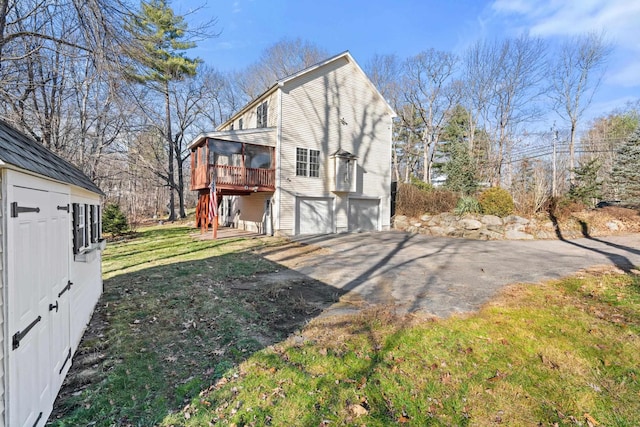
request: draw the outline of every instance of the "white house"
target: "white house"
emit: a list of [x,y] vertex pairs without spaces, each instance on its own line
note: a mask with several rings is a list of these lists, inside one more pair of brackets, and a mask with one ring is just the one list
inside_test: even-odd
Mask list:
[[101,251],[103,243],[100,233],[100,204],[102,192],[79,170],[7,124],[0,120],[0,289],[0,320],[3,326],[0,330],[2,367],[0,374],[0,426],[41,426],[46,423],[58,391],[71,364],[71,360],[102,291],[101,266]]
[[345,52],[276,82],[268,90],[245,106],[213,132],[201,134],[190,143],[192,172],[191,189],[200,192],[196,218],[199,224],[208,223],[209,184],[214,177],[220,206],[219,223],[268,234],[291,235],[389,229],[390,223],[391,146],[394,112],[349,53]]

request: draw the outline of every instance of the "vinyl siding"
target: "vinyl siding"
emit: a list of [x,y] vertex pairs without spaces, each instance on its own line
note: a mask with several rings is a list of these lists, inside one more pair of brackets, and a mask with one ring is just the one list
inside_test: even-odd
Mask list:
[[237,207],[240,211],[237,227],[242,230],[252,231],[260,233],[264,233],[264,224],[265,200],[274,194],[270,192],[254,193],[248,196],[241,196],[237,198]]
[[266,98],[261,100],[241,115],[235,118],[233,121],[223,128],[219,128],[220,131],[230,131],[232,122],[234,126],[234,130],[239,130],[239,119],[243,118],[243,130],[257,128],[257,114],[256,114],[258,105],[260,105],[266,100],[268,104],[267,121],[267,127],[275,127],[277,122],[276,118],[277,108],[277,91],[275,91]]
[[5,380],[4,370],[5,364],[4,349],[6,348],[5,344],[4,333],[5,326],[4,325],[5,314],[4,299],[5,292],[4,285],[5,281],[4,280],[5,275],[4,264],[5,261],[4,244],[5,239],[3,231],[4,223],[4,183],[3,177],[4,171],[0,169],[0,348],[2,349],[0,352],[0,427],[5,427],[5,388],[4,390]]
[[213,138],[244,143],[276,147],[276,128],[264,128],[262,129],[254,129],[238,131],[237,130],[231,131],[227,131],[223,134],[218,136],[214,134],[208,135]]
[[[348,196],[380,197],[381,229],[388,229],[390,221],[390,196],[391,132],[392,118],[386,104],[373,89],[367,79],[352,62],[343,57],[288,82],[282,88],[282,128],[280,160],[281,175],[280,226],[278,231],[283,234],[293,234],[295,230],[295,196],[335,197],[334,213],[336,231],[346,231],[348,219]],[[359,157],[355,193],[333,193],[330,169],[333,165],[330,155],[341,148]],[[296,176],[296,147],[320,150],[320,178]],[[341,123],[342,118],[346,124]]]

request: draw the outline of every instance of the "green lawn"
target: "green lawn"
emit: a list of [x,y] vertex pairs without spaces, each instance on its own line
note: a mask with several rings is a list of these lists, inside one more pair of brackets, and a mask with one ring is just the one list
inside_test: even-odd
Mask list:
[[[95,315],[101,326],[89,330],[78,355],[99,354],[101,363],[94,379],[69,387],[56,404],[56,425],[70,425],[261,426],[511,425],[597,425],[640,426],[640,276],[600,271],[535,286],[513,286],[476,314],[446,319],[430,319],[417,315],[397,316],[380,309],[349,317],[316,319],[282,331],[270,317],[292,305],[280,292],[241,291],[262,275],[284,268],[262,258],[256,251],[283,243],[276,239],[196,242],[189,237],[190,229],[164,227],[143,230],[137,238],[109,245],[104,257],[105,292]],[[271,300],[275,306],[265,309]]]

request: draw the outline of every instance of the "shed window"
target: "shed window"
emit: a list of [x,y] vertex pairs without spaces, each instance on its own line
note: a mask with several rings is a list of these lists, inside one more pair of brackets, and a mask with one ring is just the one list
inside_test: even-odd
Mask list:
[[298,176],[319,177],[320,163],[320,151],[303,148],[296,148],[296,175]]
[[88,205],[75,203],[71,206],[73,206],[73,248],[74,254],[78,254],[82,249],[88,246],[88,242],[86,230],[87,229],[86,206]]
[[267,101],[265,101],[257,107],[256,116],[257,114],[257,128],[263,128],[267,127],[267,112],[268,108]]
[[96,243],[100,240],[101,236],[100,208],[100,205],[91,205],[90,208],[91,238],[91,243]]

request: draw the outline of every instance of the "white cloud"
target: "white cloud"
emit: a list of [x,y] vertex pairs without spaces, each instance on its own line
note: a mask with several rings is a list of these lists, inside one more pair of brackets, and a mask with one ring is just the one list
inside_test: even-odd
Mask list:
[[556,41],[563,38],[581,35],[587,32],[602,32],[607,40],[614,45],[614,50],[609,62],[599,93],[603,100],[592,106],[591,110],[601,111],[625,100],[640,98],[640,37],[638,37],[640,20],[640,0],[494,0],[490,7],[494,24],[498,23],[505,31],[518,33],[527,32],[532,35],[550,39]]
[[240,1],[234,1],[232,5],[232,13],[237,14],[235,13],[239,13],[242,11],[242,7],[240,3]]

